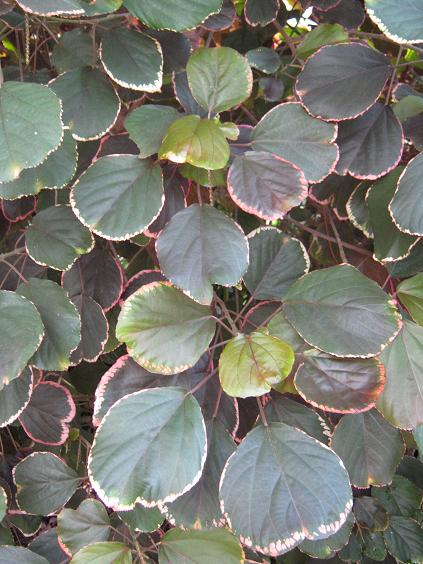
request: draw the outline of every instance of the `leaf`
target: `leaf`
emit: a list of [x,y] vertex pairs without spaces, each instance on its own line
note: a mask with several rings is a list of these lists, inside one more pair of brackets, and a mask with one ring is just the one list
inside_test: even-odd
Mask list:
[[347,520],[337,532],[326,539],[316,540],[315,541],[306,539],[299,545],[299,549],[304,553],[311,556],[313,558],[319,558],[323,560],[327,559],[335,555],[335,553],[346,545],[350,536],[355,521],[352,511],[348,515]]
[[46,558],[50,564],[68,564],[69,558],[59,545],[56,528],[54,528],[40,534],[31,541],[29,545],[30,550],[35,553]]
[[26,232],[25,241],[28,254],[37,264],[47,265],[58,270],[68,270],[79,256],[90,251],[94,245],[94,240],[89,230],[79,222],[69,206],[60,205],[50,207],[36,214]]
[[85,295],[90,297],[100,305],[106,311],[110,310],[119,300],[123,287],[123,273],[120,264],[112,254],[107,247],[96,246],[90,253],[80,257],[68,271],[63,274],[62,284],[71,299],[81,295]]
[[92,564],[96,563],[100,564],[130,564],[133,562],[130,548],[119,542],[98,542],[83,548],[76,553],[72,559],[71,564]]
[[0,121],[0,182],[10,181],[18,178],[23,169],[32,168],[43,162],[47,156],[59,146],[63,136],[60,101],[51,89],[40,84],[8,81],[2,85],[0,93],[1,116]]
[[2,320],[0,332],[0,389],[7,385],[23,371],[27,363],[40,345],[44,335],[44,327],[43,322],[34,304],[24,297],[4,290],[0,290],[0,316]]
[[246,100],[251,95],[253,78],[251,69],[246,58],[232,48],[226,47],[216,47],[214,48],[199,48],[191,55],[186,68],[189,86],[194,98],[204,109],[208,110],[208,115],[228,110]]
[[157,530],[163,522],[164,517],[157,507],[147,508],[138,503],[134,508],[128,511],[121,511],[117,512],[120,519],[134,532],[149,532]]
[[310,261],[306,249],[300,240],[290,237],[283,232],[273,227],[262,227],[251,232],[248,236],[250,251],[250,259],[248,269],[244,277],[244,282],[252,297],[259,300],[274,299],[281,299],[294,281],[307,272],[310,266]]
[[279,0],[262,0],[258,2],[254,0],[245,0],[244,10],[245,18],[248,24],[252,26],[256,26],[259,25],[263,27],[271,23],[276,19],[280,6]]
[[328,412],[343,413],[353,413],[365,411],[373,407],[385,384],[385,370],[382,364],[376,359],[338,359],[325,355],[304,355],[294,378],[295,386],[303,399],[314,406]]
[[65,130],[62,142],[58,148],[51,152],[43,162],[36,167],[23,170],[17,178],[6,182],[0,183],[0,197],[12,200],[28,195],[36,195],[43,189],[59,189],[64,187],[72,178],[76,170],[77,160],[77,148],[76,143],[69,132]]
[[28,513],[46,515],[52,514],[61,508],[70,498],[74,493],[78,484],[81,480],[73,469],[68,466],[57,456],[48,452],[34,452],[16,465],[13,470],[13,476],[17,489],[17,502],[20,509]]
[[296,428],[304,432],[321,442],[327,444],[331,434],[331,430],[324,418],[312,409],[283,395],[277,395],[265,406],[265,412],[268,422],[279,422]]
[[78,295],[72,301],[78,310],[81,320],[81,340],[78,346],[71,354],[71,360],[72,364],[77,364],[83,360],[90,362],[95,362],[103,351],[108,338],[108,322],[101,306],[90,297],[86,295]]
[[273,74],[279,69],[281,65],[281,61],[280,57],[277,52],[270,48],[266,47],[260,47],[248,51],[245,55],[250,66],[259,70],[267,74]]
[[124,0],[124,6],[137,18],[141,20],[149,27],[156,29],[167,29],[175,31],[182,31],[195,28],[209,16],[220,11],[222,4],[222,0],[196,0],[195,3],[190,0],[169,0],[165,6],[159,3],[150,1],[144,2],[140,4],[137,0]]
[[81,29],[75,28],[62,34],[58,42],[54,47],[51,54],[51,59],[52,63],[59,73],[65,72],[76,68],[90,65],[92,61],[92,40],[89,34]]
[[285,297],[282,312],[304,340],[314,347],[335,356],[368,358],[376,355],[394,339],[403,324],[393,303],[378,285],[350,265],[345,264],[315,271],[304,276],[292,285]]
[[163,57],[160,43],[156,40],[143,33],[125,28],[114,28],[104,35],[100,48],[100,57],[107,74],[119,85],[132,90],[151,92],[161,91],[163,75]]
[[372,494],[382,505],[390,515],[400,515],[406,517],[414,517],[421,506],[422,498],[422,491],[414,484],[406,478],[402,476],[394,475],[392,483],[384,487],[375,489]]
[[420,189],[423,167],[423,153],[419,153],[418,155],[409,161],[405,169],[400,176],[395,193],[389,207],[392,218],[399,229],[405,233],[417,235],[423,235],[423,211],[421,206]]
[[267,326],[270,334],[290,344],[293,349],[296,353],[301,352],[309,348],[307,343],[301,338],[297,332],[281,313],[278,313],[272,317]]
[[22,514],[13,514],[8,516],[7,521],[8,523],[19,530],[25,537],[29,537],[34,535],[38,533],[41,527],[42,523],[42,517],[37,515],[32,515],[21,513]]
[[374,238],[374,259],[388,262],[398,260],[409,255],[411,248],[419,241],[416,237],[400,231],[393,221],[388,209],[388,206],[394,195],[398,179],[404,167],[398,167],[387,175],[371,186],[367,194],[366,200]]
[[88,463],[89,474],[92,485],[101,499],[108,505],[120,510],[132,509],[138,501],[146,507],[157,506],[174,500],[193,487],[201,477],[207,452],[205,427],[200,408],[196,400],[180,388],[169,387],[143,390],[126,396],[114,404],[103,419],[96,433]]
[[222,475],[220,490],[222,509],[232,529],[245,545],[270,556],[276,556],[292,549],[305,539],[318,540],[334,534],[345,522],[352,507],[351,491],[346,471],[340,459],[326,446],[298,430],[281,423],[271,423],[267,429],[260,425],[250,431],[237,450],[229,459]]
[[302,59],[306,59],[319,48],[325,45],[333,44],[348,41],[348,35],[345,30],[341,25],[337,24],[323,23],[312,29],[306,34],[297,48],[297,56]]
[[13,379],[9,384],[3,386],[3,387],[0,391],[0,427],[4,427],[15,421],[28,404],[33,390],[33,373],[31,369],[27,367],[18,377]]
[[3,564],[9,564],[15,562],[19,562],[19,564],[48,564],[48,560],[26,548],[18,546],[0,546],[0,562]]
[[423,422],[423,367],[421,358],[423,347],[423,328],[413,323],[405,321],[403,329],[395,340],[382,353],[381,360],[385,366],[387,379],[385,387],[377,401],[377,408],[391,424],[404,429],[412,429]]
[[334,142],[337,132],[336,126],[313,118],[304,111],[300,104],[291,102],[277,105],[268,112],[254,128],[251,137],[251,146],[256,151],[268,151],[292,163],[301,169],[308,182],[319,182],[333,171],[338,158],[338,149]]
[[52,445],[60,445],[65,443],[69,434],[69,424],[74,418],[76,414],[76,408],[71,393],[63,386],[55,382],[47,381],[38,383],[34,388],[29,403],[19,418],[20,423],[28,436],[37,443]]
[[223,389],[229,396],[240,397],[260,396],[270,391],[271,387],[283,381],[290,374],[294,361],[294,352],[288,344],[262,331],[256,331],[248,335],[239,334],[226,344],[219,359],[219,377]]
[[149,36],[158,41],[161,47],[163,54],[163,72],[165,75],[175,73],[185,69],[188,60],[192,49],[191,44],[188,38],[185,34],[172,31],[160,31],[149,29],[145,31]]
[[86,499],[81,502],[77,509],[64,508],[59,514],[57,520],[57,529],[61,544],[68,553],[74,554],[86,546],[94,543],[108,540],[110,531],[110,522],[106,508],[98,500]]
[[389,521],[389,516],[381,502],[373,497],[363,496],[355,499],[353,509],[356,520],[359,526],[375,532],[384,530],[387,528]]
[[125,125],[130,137],[137,145],[140,150],[140,157],[145,158],[159,152],[161,144],[167,130],[170,126],[180,115],[175,108],[168,106],[147,104],[136,108],[130,113],[125,121]]
[[360,0],[339,0],[336,5],[325,11],[321,10],[316,10],[314,14],[318,22],[325,23],[338,23],[348,30],[354,30],[360,27],[363,23],[365,19],[365,12]]
[[73,16],[83,14],[84,10],[81,6],[78,0],[18,0],[17,3],[23,10],[29,13],[44,16],[50,16],[61,15],[59,16],[69,15]]
[[100,70],[87,67],[81,67],[63,73],[49,83],[52,90],[61,98],[63,105],[63,119],[65,124],[69,126],[73,137],[80,141],[94,140],[100,138],[112,128],[119,114],[121,105],[115,90],[108,80]]
[[199,105],[192,95],[188,82],[187,74],[186,74],[185,70],[174,74],[172,80],[176,98],[187,114],[196,114],[202,118],[206,118],[208,114],[206,110]]
[[178,119],[171,124],[166,133],[159,151],[159,159],[167,159],[173,162],[182,163],[186,162],[199,167],[214,170],[220,169],[226,166],[229,158],[229,145],[224,135],[215,121],[202,119],[198,116],[190,115]]
[[[367,195],[370,187],[367,182],[360,182],[354,189],[346,204],[346,208],[348,215],[348,217],[351,222],[356,228],[361,230],[368,238],[373,238],[374,235],[371,223],[370,224],[369,210],[367,202]],[[383,183],[383,180],[379,181]]]
[[[185,183],[171,173],[168,175],[165,170],[164,183],[164,204],[156,220],[148,226],[143,235],[148,235],[152,237],[157,237],[160,233],[173,217],[173,216],[186,207],[185,187],[186,187]],[[207,174],[207,172],[203,169],[198,169],[201,170]]]
[[[209,307],[198,304],[168,284],[156,282],[144,286],[127,299],[120,313],[116,331],[116,335],[119,340],[126,343],[130,355],[143,367],[154,372],[164,374],[171,374],[183,371],[195,364],[208,346],[215,332],[215,323]],[[168,347],[170,341],[173,347]]]
[[418,43],[422,42],[422,34],[421,25],[423,17],[423,8],[419,3],[412,0],[404,0],[400,5],[394,0],[365,0],[365,5],[367,13],[373,21],[381,30],[385,35],[397,43]]
[[236,157],[232,163],[228,175],[228,190],[231,197],[240,208],[263,219],[271,221],[282,217],[294,207],[298,206],[307,196],[308,190],[307,182],[302,172],[298,167],[271,153],[260,151],[248,151],[241,156]]
[[306,108],[313,116],[331,120],[341,120],[355,118],[370,108],[380,95],[391,72],[387,57],[374,49],[359,43],[345,43],[337,45],[326,45],[309,57],[297,79],[295,88],[298,96]]
[[404,140],[401,124],[390,108],[381,103],[376,103],[368,110],[357,118],[343,122],[339,126],[337,141],[340,151],[340,158],[336,167],[337,173],[343,175],[348,173],[359,179],[376,179],[385,175],[395,167],[401,159]]
[[231,219],[221,212],[209,205],[202,205],[194,204],[174,215],[158,237],[156,247],[161,270],[166,277],[176,286],[180,288],[192,298],[203,304],[210,304],[213,296],[213,283],[228,286],[234,286],[238,283],[248,266],[248,243],[241,228]]
[[142,232],[158,215],[164,203],[163,182],[161,167],[149,159],[141,159],[134,155],[108,155],[97,160],[82,174],[74,185],[71,192],[71,202],[73,210],[82,223],[99,235],[105,238],[115,240],[126,240]]
[[374,409],[363,413],[344,416],[337,425],[332,437],[331,446],[336,453],[341,457],[348,471],[352,484],[357,487],[366,488],[372,485],[380,486],[389,483],[392,479],[396,468],[404,453],[405,449],[399,430],[394,428],[382,418],[379,412]]
[[420,562],[423,558],[423,533],[422,528],[417,522],[412,519],[406,518],[399,516],[391,516],[388,528],[383,534],[386,546],[389,552],[396,558],[402,562]]
[[45,330],[42,342],[38,350],[30,360],[31,364],[43,370],[66,370],[69,365],[70,354],[79,344],[81,336],[81,327],[80,318],[75,306],[71,303],[63,289],[53,281],[32,278],[26,283],[19,286],[18,293],[32,301],[40,314]]
[[214,31],[218,31],[226,29],[230,27],[234,21],[237,15],[234,4],[232,0],[223,0],[222,8],[221,8],[220,12],[210,16],[203,22],[202,26],[209,30]]
[[224,529],[211,529],[202,531],[198,530],[189,530],[171,529],[162,538],[159,549],[159,556],[160,564],[182,564],[188,561],[193,564],[214,564],[217,562],[225,562],[225,564],[240,564],[244,562],[244,551],[235,537],[228,531]]

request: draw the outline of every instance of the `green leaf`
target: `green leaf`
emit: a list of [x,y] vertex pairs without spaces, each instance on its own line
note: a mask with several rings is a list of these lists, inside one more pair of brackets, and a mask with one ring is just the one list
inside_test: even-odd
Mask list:
[[61,544],[69,553],[74,554],[86,546],[94,543],[108,540],[110,531],[110,522],[106,508],[98,500],[87,499],[82,501],[77,509],[63,509],[59,514],[57,518],[57,529]]
[[140,150],[140,158],[146,158],[158,152],[167,130],[170,126],[180,115],[176,109],[169,106],[147,104],[137,108],[130,113],[125,121],[125,125],[130,137],[137,145]]
[[54,529],[49,529],[45,532],[41,533],[30,542],[29,547],[31,551],[47,559],[50,564],[63,564],[69,560],[69,556],[63,551],[58,542],[57,529],[53,528]]
[[280,8],[280,4],[279,0],[261,0],[257,2],[253,0],[245,0],[244,9],[245,18],[249,25],[254,26],[260,25],[264,27],[274,21],[276,18]]
[[63,105],[63,119],[65,124],[69,126],[74,138],[81,141],[95,140],[101,137],[112,128],[119,114],[121,105],[118,97],[113,87],[105,76],[100,70],[87,67],[81,67],[62,74],[49,83],[52,90],[61,98]]
[[26,548],[18,546],[0,546],[0,564],[10,564],[14,563],[25,564],[49,564],[48,560]]
[[44,327],[42,319],[33,303],[24,297],[4,290],[0,290],[0,316],[2,320],[0,332],[0,389],[7,385],[23,371],[27,363],[39,347],[44,335]]
[[423,98],[417,95],[408,95],[402,98],[392,107],[393,111],[399,120],[403,123],[408,119],[416,116],[423,112]]
[[72,302],[76,307],[79,313],[81,320],[81,340],[78,346],[71,354],[71,364],[77,364],[83,360],[94,363],[103,351],[109,336],[108,334],[109,330],[107,319],[100,305],[87,295],[82,294],[73,298]]
[[7,510],[8,500],[7,495],[3,487],[0,487],[0,521],[1,519],[2,521],[6,514]]
[[183,371],[195,364],[207,348],[214,334],[216,325],[209,307],[197,303],[173,287],[164,283],[151,283],[141,288],[126,300],[119,317],[116,333],[118,340],[126,343],[130,354],[141,366],[153,372],[164,374],[171,374]]
[[382,353],[381,360],[386,370],[386,384],[377,402],[377,407],[386,419],[393,425],[405,429],[413,429],[423,421],[423,364],[422,360],[423,342],[423,328],[413,323],[405,321],[403,329],[398,336]]
[[218,113],[228,110],[246,100],[251,94],[253,78],[251,69],[246,58],[232,48],[224,47],[216,47],[214,48],[201,48],[194,51],[187,64],[187,74],[189,86],[196,101],[208,111],[209,116],[213,113]]
[[162,50],[159,42],[145,34],[137,31],[125,28],[114,28],[103,37],[100,48],[100,57],[107,74],[119,85],[132,90],[151,92],[161,91],[163,74],[163,59]]
[[117,512],[120,519],[134,532],[152,532],[159,528],[163,522],[164,518],[161,512],[155,507],[147,508],[138,503],[137,503],[134,508],[128,511],[121,511]]
[[316,540],[315,541],[306,539],[299,545],[299,549],[304,553],[311,556],[313,558],[318,558],[324,560],[335,555],[335,553],[346,545],[350,536],[355,521],[352,511],[348,515],[347,520],[337,532],[326,539]]
[[28,367],[26,367],[23,372],[0,390],[0,427],[4,427],[15,421],[28,404],[33,390],[33,375],[32,370]]
[[281,313],[277,313],[270,321],[267,326],[270,334],[290,344],[295,352],[302,352],[309,348],[308,344],[302,339],[297,332]]
[[93,47],[90,35],[81,29],[76,28],[62,34],[58,42],[54,47],[51,56],[52,63],[60,73],[68,71],[79,67],[88,66],[92,63],[93,57],[92,51]]
[[385,384],[385,370],[382,364],[376,359],[339,359],[326,355],[303,355],[302,362],[295,375],[294,384],[301,396],[310,404],[325,411],[339,413],[354,413],[368,410],[373,407]]
[[203,304],[210,304],[213,296],[213,284],[218,284],[226,286],[235,286],[240,280],[248,265],[248,243],[241,228],[231,219],[221,212],[209,205],[203,205],[193,204],[174,215],[158,237],[156,248],[161,270],[166,277],[176,286],[180,288],[195,300]]
[[53,16],[58,15],[62,16],[69,15],[75,16],[85,13],[78,0],[18,0],[18,5],[25,11],[29,13],[44,16]]
[[75,174],[77,165],[77,145],[71,134],[67,131],[65,131],[62,142],[56,150],[49,154],[47,158],[38,167],[23,170],[18,178],[8,182],[0,183],[0,197],[12,200],[27,195],[37,195],[42,189],[59,189],[65,187]]
[[[367,203],[367,195],[370,187],[367,182],[360,182],[354,189],[345,205],[348,216],[348,218],[355,227],[360,230],[369,238],[373,238],[373,230],[370,222],[369,209]],[[348,178],[347,176],[342,178]],[[383,183],[383,180],[379,181]]]
[[223,520],[219,502],[219,484],[222,472],[226,462],[235,449],[235,445],[233,439],[220,421],[215,418],[206,422],[207,438],[207,457],[201,478],[193,488],[165,507],[166,516],[169,521],[185,528],[207,528],[221,525]]
[[278,105],[268,112],[254,128],[251,137],[252,148],[256,151],[266,151],[274,154],[294,164],[302,170],[308,182],[320,182],[333,171],[339,155],[337,146],[333,143],[337,133],[336,126],[322,121],[312,117],[302,108],[301,104],[289,102]]
[[350,119],[358,116],[370,108],[380,95],[391,72],[388,58],[378,51],[360,43],[344,43],[339,45],[326,45],[309,57],[297,79],[295,89],[299,98],[311,115],[325,119],[334,120]]
[[251,232],[248,236],[250,251],[250,259],[248,269],[244,277],[244,282],[252,297],[259,300],[265,300],[282,299],[287,290],[299,277],[308,272],[310,265],[310,261],[306,249],[300,240],[290,237],[278,229],[271,227],[262,227]]
[[403,0],[400,5],[394,0],[365,0],[365,6],[368,14],[385,35],[397,43],[419,43],[423,41],[422,37],[423,7],[420,3],[413,0]]
[[244,562],[244,552],[238,541],[230,532],[225,529],[211,529],[202,531],[198,530],[188,530],[172,529],[165,534],[161,540],[159,551],[159,560],[160,564],[183,564],[187,562],[194,564],[214,564],[221,562],[227,564],[240,564]]
[[297,56],[301,59],[306,59],[319,48],[325,45],[333,44],[348,41],[349,37],[346,31],[340,24],[335,23],[333,24],[325,23],[317,26],[307,33],[297,48]]
[[96,433],[94,442],[89,457],[88,466],[91,483],[99,496],[108,506],[112,506],[120,510],[132,509],[138,501],[148,508],[173,501],[194,486],[200,479],[206,456],[206,433],[201,410],[196,400],[182,388],[167,387],[144,390],[127,395],[114,404],[103,419]]
[[324,418],[311,408],[306,406],[283,395],[277,395],[265,406],[265,412],[268,422],[279,422],[299,429],[323,443],[327,444],[328,438],[331,434],[331,430]]
[[34,535],[38,533],[41,527],[42,521],[42,517],[37,515],[31,515],[22,513],[20,514],[16,514],[8,515],[7,520],[8,523],[19,530],[24,536],[29,537]]
[[290,374],[294,361],[294,352],[288,344],[262,331],[256,331],[248,335],[239,334],[230,341],[224,348],[219,360],[219,376],[223,390],[230,396],[241,397],[259,396],[269,392],[273,386],[283,381]]
[[281,59],[277,52],[267,47],[260,47],[248,51],[245,55],[250,66],[259,70],[267,74],[272,74],[276,72],[279,68],[281,64]]
[[403,476],[395,475],[391,484],[381,488],[375,488],[372,492],[372,496],[378,500],[390,515],[399,515],[405,517],[414,517],[421,506],[422,498],[422,491],[413,483]]
[[399,177],[402,173],[403,167],[398,167],[369,188],[366,199],[369,212],[369,217],[372,228],[374,239],[374,256],[376,260],[387,261],[399,260],[406,257],[418,239],[416,237],[400,231],[393,221],[388,209],[388,206],[394,195]]
[[38,350],[30,360],[31,364],[43,370],[66,370],[69,365],[70,354],[79,344],[81,336],[81,326],[79,314],[75,307],[68,298],[66,293],[59,285],[52,281],[32,278],[26,283],[19,286],[18,293],[32,301],[40,314],[45,330],[44,338]]
[[28,513],[39,515],[49,515],[60,509],[72,496],[81,480],[73,469],[68,466],[57,456],[48,452],[35,452],[24,459],[15,466],[13,470],[14,481],[17,489],[17,502],[20,509]]
[[357,487],[366,488],[372,485],[380,486],[389,483],[392,479],[396,468],[404,453],[405,449],[400,432],[385,421],[378,411],[373,410],[353,415],[345,415],[340,421],[335,429],[331,443],[332,448],[342,459],[348,471],[352,484]]
[[[370,530],[374,532],[386,530],[389,522],[389,516],[382,503],[373,497],[365,496],[355,498],[353,510],[356,520],[359,526]],[[380,489],[375,489],[374,493],[376,493]]]
[[191,115],[177,119],[171,124],[167,131],[160,148],[159,155],[159,159],[167,159],[173,162],[180,163],[186,162],[199,167],[214,170],[220,169],[226,166],[229,158],[229,145],[223,133],[215,121],[202,119],[199,116]]
[[87,0],[79,0],[79,2],[82,6],[84,10],[84,15],[88,17],[99,15],[107,14],[115,11],[119,9],[122,5],[123,0],[96,0],[95,2],[87,3]]
[[250,431],[237,450],[229,459],[223,472],[220,490],[222,509],[233,531],[245,545],[270,556],[276,556],[290,550],[307,538],[311,540],[324,539],[336,533],[345,522],[352,507],[352,499],[348,476],[342,463],[332,450],[300,431],[281,423],[271,423],[268,428],[259,425]]
[[57,205],[46,209],[36,214],[27,230],[25,240],[27,251],[30,257],[39,264],[63,271],[68,270],[79,256],[90,251],[94,245],[94,239],[88,229],[79,222],[69,206]]
[[402,562],[410,563],[421,562],[423,559],[423,532],[422,528],[417,522],[412,519],[399,516],[391,516],[388,528],[383,534],[387,549],[397,559]]
[[71,203],[74,211],[80,220],[93,231],[104,238],[115,240],[126,240],[144,231],[146,227],[156,219],[164,203],[163,178],[160,166],[149,159],[141,159],[134,155],[109,155],[96,160],[79,179],[74,185],[71,194]]
[[220,11],[222,4],[222,0],[197,0],[193,3],[192,0],[168,0],[165,6],[153,0],[148,0],[141,3],[137,0],[124,0],[124,6],[137,18],[141,20],[149,27],[156,29],[166,29],[176,31],[182,31],[195,28],[209,16]]
[[423,153],[419,153],[418,155],[409,161],[405,169],[400,176],[394,196],[389,206],[389,210],[394,221],[398,228],[405,233],[417,235],[423,235],[423,213],[420,196],[421,188],[421,182],[423,167]]
[[406,308],[416,323],[423,326],[423,272],[401,282],[397,288],[397,294],[401,302]]
[[130,548],[119,542],[98,542],[83,548],[75,554],[71,561],[71,564],[131,564],[133,561]]
[[46,157],[60,145],[63,136],[60,101],[51,89],[40,84],[16,82],[9,81],[2,85],[0,92],[1,115],[0,120],[0,182],[10,181],[18,178],[23,169],[35,167],[44,161]]
[[386,345],[394,339],[402,325],[400,316],[389,296],[374,282],[349,265],[345,264],[315,271],[304,276],[292,285],[285,297],[282,312],[304,340],[313,346],[327,353],[342,357],[356,357],[365,358],[377,355]]
[[301,170],[296,166],[276,155],[262,151],[247,151],[241,156],[236,157],[232,163],[228,175],[228,192],[237,205],[246,212],[252,214],[269,221],[283,218],[286,213],[301,203],[308,196],[308,187],[307,182]]

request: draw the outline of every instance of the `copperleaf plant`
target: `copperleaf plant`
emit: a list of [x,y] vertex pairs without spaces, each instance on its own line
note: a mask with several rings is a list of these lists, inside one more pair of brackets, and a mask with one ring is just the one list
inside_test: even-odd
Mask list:
[[423,562],[423,64],[423,4],[417,0],[0,0],[0,563],[241,564],[282,564],[310,562]]

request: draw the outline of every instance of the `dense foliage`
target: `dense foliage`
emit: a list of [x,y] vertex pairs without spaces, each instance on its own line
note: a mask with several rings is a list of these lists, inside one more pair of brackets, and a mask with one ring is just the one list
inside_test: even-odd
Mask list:
[[422,0],[123,0],[0,0],[1,81],[0,97],[0,563],[203,564],[339,562],[423,562],[423,35]]

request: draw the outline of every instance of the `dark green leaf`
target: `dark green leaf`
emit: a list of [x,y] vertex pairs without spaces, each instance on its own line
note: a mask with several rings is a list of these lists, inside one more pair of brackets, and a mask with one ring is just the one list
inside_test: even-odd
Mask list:
[[423,561],[423,529],[417,522],[412,519],[399,516],[391,516],[389,527],[384,533],[384,538],[388,551],[401,562],[410,563],[415,563]]
[[140,156],[143,158],[148,157],[158,152],[166,132],[169,127],[180,115],[175,108],[167,106],[149,104],[137,108],[129,114],[125,121],[125,125],[130,137],[137,145],[140,150]]
[[9,384],[3,386],[3,387],[0,391],[0,427],[4,427],[15,421],[28,404],[33,390],[33,370],[27,367],[18,377],[13,379]]
[[72,509],[63,509],[59,514],[57,520],[58,524],[57,529],[61,544],[71,555],[86,546],[94,543],[108,540],[110,531],[110,523],[108,514],[105,508],[99,501],[88,499],[83,501],[76,510]]
[[399,4],[394,0],[365,0],[365,4],[367,12],[370,17],[379,27],[384,34],[397,43],[419,43],[423,41],[422,37],[423,7],[420,3],[413,0],[404,0]]
[[423,167],[423,153],[420,153],[409,162],[399,178],[397,188],[389,207],[390,212],[395,223],[399,229],[405,233],[419,235],[423,235],[423,216],[421,204],[421,182]]

